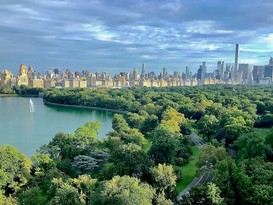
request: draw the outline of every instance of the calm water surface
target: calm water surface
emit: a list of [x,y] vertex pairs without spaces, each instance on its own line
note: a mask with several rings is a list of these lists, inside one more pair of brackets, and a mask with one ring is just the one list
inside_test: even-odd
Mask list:
[[0,97],[0,145],[6,144],[10,144],[18,148],[18,149],[29,157],[42,145],[48,143],[54,136],[57,132],[62,131],[66,133],[72,133],[79,127],[90,121],[101,121],[101,127],[98,138],[102,138],[112,129],[111,125],[113,113],[106,111],[102,111],[83,109],[70,108],[50,106],[44,105],[42,98],[31,98],[35,108],[35,112],[30,112],[29,103],[30,98],[14,97]]

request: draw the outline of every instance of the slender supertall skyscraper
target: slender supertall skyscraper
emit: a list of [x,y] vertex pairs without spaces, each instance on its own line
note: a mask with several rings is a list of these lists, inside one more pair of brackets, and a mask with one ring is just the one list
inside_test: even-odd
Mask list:
[[238,70],[238,65],[239,51],[239,44],[236,44],[235,55],[235,70],[233,71],[237,72]]
[[146,70],[145,65],[143,62],[142,66],[141,79],[145,79],[146,74]]

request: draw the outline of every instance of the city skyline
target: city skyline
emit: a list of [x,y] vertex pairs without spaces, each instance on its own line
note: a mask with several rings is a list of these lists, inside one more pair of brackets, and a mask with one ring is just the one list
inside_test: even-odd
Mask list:
[[[140,73],[142,63],[146,64],[146,70],[160,72],[166,66],[170,72],[177,71],[184,71],[188,65],[195,73],[202,62],[207,60],[209,72],[216,68],[218,61],[223,61],[234,66],[234,47],[236,43],[240,44],[240,52],[239,63],[249,63],[253,65],[265,65],[273,52],[273,39],[271,11],[273,7],[273,3],[268,0],[262,2],[250,1],[238,2],[234,0],[227,2],[213,0],[208,2],[200,0],[196,1],[163,1],[159,3],[155,1],[90,1],[83,0],[75,2],[62,0],[37,1],[31,0],[23,0],[19,2],[14,0],[3,0],[0,4],[0,43],[1,47],[0,54],[0,70],[7,69],[17,74],[19,64],[31,65],[39,72],[55,68],[77,70],[107,71],[113,74],[121,71],[130,72],[135,66]],[[255,10],[260,12],[250,12]]]

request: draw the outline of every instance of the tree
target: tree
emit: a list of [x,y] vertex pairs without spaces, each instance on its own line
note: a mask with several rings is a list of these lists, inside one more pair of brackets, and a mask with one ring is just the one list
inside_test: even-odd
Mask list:
[[47,203],[46,197],[43,197],[43,195],[45,195],[42,191],[38,186],[34,186],[36,187],[29,187],[26,189],[22,191],[17,195],[17,199],[19,203],[20,204],[25,205],[38,205],[36,204],[42,205],[46,205]]
[[114,163],[115,167],[116,174],[119,175],[126,175],[142,177],[142,176],[147,174],[149,168],[153,163],[149,158],[147,154],[142,150],[140,146],[131,143],[127,144],[121,145],[111,153],[109,161]]
[[273,148],[273,127],[270,131],[270,133],[266,136],[265,140],[265,144],[267,144],[272,147],[270,148]]
[[81,194],[79,194],[76,188],[66,183],[63,184],[59,186],[56,190],[55,196],[50,200],[49,205],[58,205],[62,204],[71,205],[85,205],[85,201],[82,198]]
[[7,85],[2,85],[4,86],[0,86],[0,93],[3,94],[13,94],[14,92],[11,87]]
[[76,189],[77,187],[78,192],[82,194],[81,196],[83,200],[84,198],[85,204],[89,204],[91,200],[91,195],[93,192],[97,183],[97,179],[92,179],[90,175],[81,175],[77,178],[68,180],[70,181],[68,182],[75,187]]
[[142,146],[143,143],[145,139],[144,138],[143,134],[140,133],[138,129],[132,128],[132,129],[130,128],[125,120],[122,115],[116,114],[115,114],[113,119],[112,122],[112,126],[114,130],[115,131],[109,132],[108,136],[109,135],[111,137],[119,137],[120,139],[126,143],[134,143],[138,145]]
[[89,174],[95,169],[99,167],[97,164],[97,161],[93,158],[89,156],[83,155],[79,155],[73,158],[72,166],[75,171],[77,175],[85,174]]
[[77,142],[77,147],[81,148],[87,151],[88,152],[94,150],[97,145],[98,141],[97,137],[99,133],[99,129],[101,125],[100,122],[96,121],[97,122],[88,122],[84,124],[85,125],[79,128],[75,131],[75,138]]
[[31,161],[23,154],[17,149],[13,147],[10,145],[3,145],[0,149],[0,187],[4,188],[6,192],[6,194],[10,194],[15,192],[19,190],[21,187],[27,183],[30,176]]
[[249,177],[247,176],[243,167],[243,166],[238,165],[233,161],[235,160],[223,160],[218,163],[214,172],[215,177],[214,180],[216,186],[220,188],[221,192],[221,197],[225,198],[225,202],[230,205],[235,204],[245,204],[249,195],[249,190],[251,186],[251,182]]
[[273,198],[273,187],[268,185],[254,185],[250,192],[252,192],[248,200],[248,204],[252,205],[263,204],[272,204]]
[[229,158],[227,153],[224,147],[216,147],[212,145],[208,144],[209,145],[204,145],[200,150],[198,163],[197,164],[199,168],[205,167],[206,168],[211,168],[216,165],[216,163],[223,160],[227,160]]
[[273,161],[273,127],[270,131],[270,133],[266,136],[265,141],[265,145],[268,146],[269,152],[268,150],[267,157],[270,161]]
[[46,154],[44,154],[37,152],[31,157],[32,164],[32,168],[36,171],[34,172],[45,172],[51,169],[57,168],[56,167],[56,163]]
[[16,198],[15,198],[10,195],[9,197],[5,197],[0,191],[0,205],[18,205]]
[[269,151],[269,146],[266,145],[264,136],[259,135],[255,133],[249,133],[251,134],[247,134],[240,137],[234,142],[235,145],[238,150],[238,152],[237,156],[243,158],[250,158],[258,156],[266,156],[266,155]]
[[164,163],[168,164],[172,163],[176,155],[176,154],[178,147],[178,141],[176,137],[176,135],[178,135],[173,132],[168,128],[166,126],[160,125],[152,132],[153,142],[151,147],[149,151],[150,156],[154,159],[156,163]]
[[145,117],[137,114],[135,113],[128,113],[127,121],[130,127],[135,128],[141,130],[145,121]]
[[102,182],[96,191],[94,198],[91,204],[110,205],[108,204],[115,205],[125,204],[128,205],[151,205],[154,197],[155,193],[154,189],[146,183],[141,183],[139,179],[133,177],[125,176],[122,177],[118,176],[114,176],[111,180]]
[[155,205],[173,205],[173,203],[170,199],[166,199],[165,196],[165,194],[163,190],[161,193],[160,191],[159,195],[158,193],[155,199]]
[[199,185],[194,187],[190,190],[189,195],[184,196],[179,204],[182,205],[220,205],[224,202],[223,198],[221,198],[220,194],[221,192],[219,188],[214,184],[212,183],[208,183],[210,184],[203,185]]
[[115,114],[112,120],[112,127],[115,131],[119,133],[119,132],[124,131],[128,129],[129,129],[129,127],[127,123],[123,117],[123,116],[119,114]]
[[66,204],[69,205],[83,205],[87,204],[91,201],[90,197],[93,192],[94,189],[97,182],[97,180],[96,179],[92,179],[89,175],[82,175],[77,178],[73,179],[71,179],[71,178],[65,181],[62,180],[62,178],[56,179],[55,177],[52,181],[52,184],[51,189],[53,192],[53,197],[50,199],[49,204],[52,205]]
[[173,169],[172,165],[160,164],[157,165],[157,166],[150,169],[151,174],[153,183],[153,187],[155,187],[158,192],[161,193],[163,192],[167,194],[167,197],[171,197],[174,190],[175,190],[177,177],[176,176]]
[[219,122],[217,118],[213,115],[205,115],[198,121],[197,125],[200,132],[200,133],[205,135],[206,137],[207,135],[208,142],[210,141],[210,137],[214,135],[215,135],[217,129],[219,125]]
[[175,132],[179,133],[180,131],[180,124],[185,123],[186,121],[184,114],[182,114],[176,111],[174,108],[170,107],[169,106],[162,114],[162,119],[161,123],[164,125],[168,126],[173,132]]
[[262,128],[269,128],[273,126],[273,114],[266,114],[261,116],[256,120],[255,125],[255,127]]

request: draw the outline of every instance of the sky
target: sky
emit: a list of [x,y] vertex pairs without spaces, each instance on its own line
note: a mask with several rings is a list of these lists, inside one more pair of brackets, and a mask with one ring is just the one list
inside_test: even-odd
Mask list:
[[7,69],[17,74],[20,64],[32,65],[35,70],[41,72],[59,67],[63,72],[67,67],[73,71],[86,69],[92,72],[106,71],[114,74],[123,71],[128,73],[136,67],[140,72],[142,63],[145,63],[147,71],[162,72],[163,67],[168,68],[169,72],[178,71],[183,72],[188,65],[194,73],[203,61],[208,61],[208,71],[215,69],[218,60],[222,60],[233,65],[234,61],[235,44],[240,43],[240,54],[239,63],[249,63],[255,65],[266,65],[273,52],[273,0],[231,0],[227,1],[217,0],[105,0],[0,0],[0,70]]

